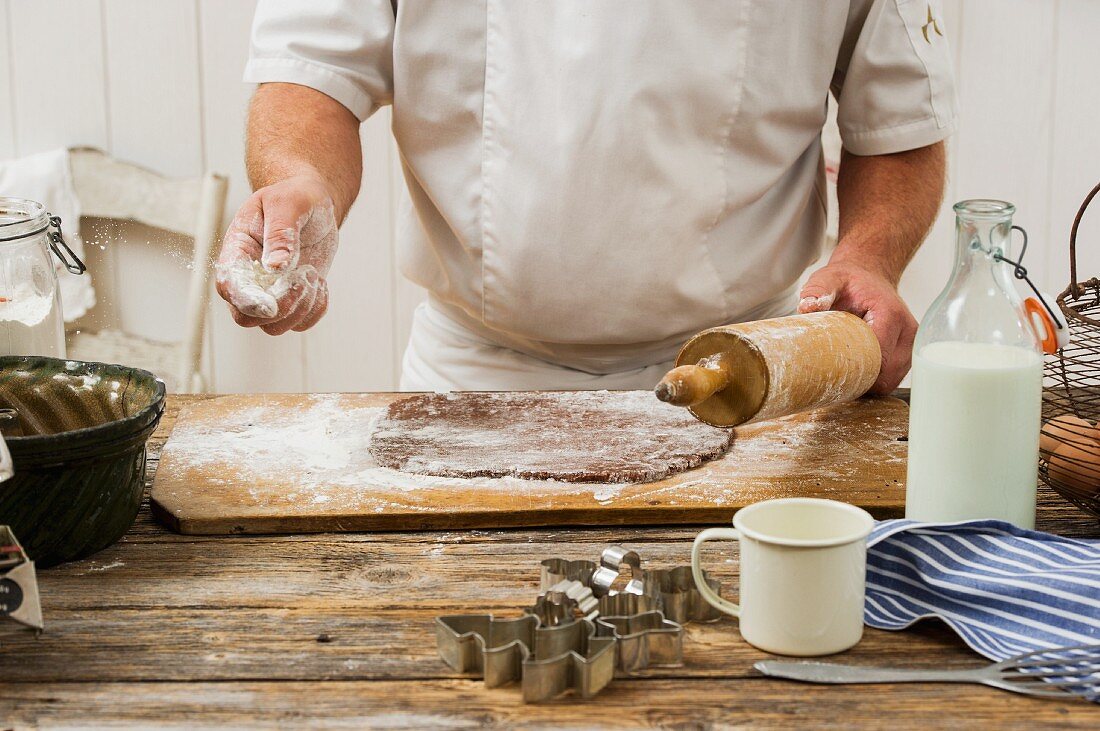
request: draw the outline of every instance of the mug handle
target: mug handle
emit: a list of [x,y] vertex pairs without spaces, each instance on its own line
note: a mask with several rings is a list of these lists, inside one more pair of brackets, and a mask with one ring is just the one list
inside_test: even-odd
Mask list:
[[739,605],[722,598],[712,590],[704,579],[700,562],[700,552],[703,544],[709,541],[724,540],[734,540],[739,541],[741,537],[739,532],[732,528],[710,528],[704,530],[695,538],[692,548],[691,564],[694,581],[702,597],[711,605],[721,611],[736,617],[740,617],[741,609]]

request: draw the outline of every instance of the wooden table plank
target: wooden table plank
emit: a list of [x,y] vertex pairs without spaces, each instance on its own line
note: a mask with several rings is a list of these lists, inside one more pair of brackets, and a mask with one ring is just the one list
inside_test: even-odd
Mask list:
[[[308,543],[279,541],[119,544],[89,559],[41,572],[40,587],[50,609],[84,609],[230,606],[236,608],[346,608],[367,611],[405,607],[424,608],[453,613],[526,606],[534,600],[538,587],[540,558],[555,556],[595,559],[608,542],[575,535],[569,543],[542,539],[519,542],[405,543],[338,541]],[[687,563],[691,543],[622,540],[620,544],[641,554],[644,566],[666,568]],[[704,554],[704,563],[723,583],[725,595],[736,595],[737,552],[735,546],[713,547]]]
[[[503,615],[530,601],[536,590],[538,559],[551,555],[593,559],[607,543],[618,542],[639,550],[649,565],[685,564],[696,529],[681,527],[462,531],[238,537],[176,536],[152,521],[146,506],[124,541],[89,559],[39,572],[47,630],[40,638],[7,622],[0,626],[0,725],[173,727],[329,725],[339,727],[421,728],[434,724],[461,727],[630,726],[785,726],[799,723],[819,726],[1096,727],[1100,713],[1095,707],[1014,697],[991,689],[929,685],[825,688],[784,683],[756,677],[750,664],[767,656],[741,641],[734,621],[688,626],[685,667],[648,670],[643,678],[617,680],[593,702],[562,701],[542,706],[523,706],[516,687],[487,691],[481,683],[459,677],[437,658],[430,623],[435,614],[490,610]],[[900,634],[868,630],[863,642],[843,657],[853,663],[966,667],[983,662],[941,625],[930,621]],[[1098,523],[1043,490],[1038,527],[1067,535],[1098,537]],[[193,399],[172,398],[162,427],[151,442],[150,476],[179,404]],[[734,592],[737,553],[711,553],[715,571]]]
[[[451,671],[437,656],[433,627],[434,610],[376,610],[368,612],[345,609],[265,609],[207,608],[64,610],[52,611],[47,632],[36,638],[31,632],[0,629],[4,655],[21,661],[3,665],[5,682],[25,682],[300,680],[380,680],[399,678],[426,680],[471,677]],[[836,659],[843,662],[928,668],[978,666],[985,661],[965,651],[956,636],[940,624],[930,622],[899,637],[896,633],[868,629],[860,645]],[[723,620],[713,624],[687,625],[683,667],[650,668],[639,675],[656,678],[754,678],[753,663],[774,657],[742,642],[735,621]],[[514,610],[498,616],[516,616]]]
[[684,728],[845,728],[862,727],[899,729],[974,728],[1095,728],[1100,713],[1085,704],[1035,700],[1003,693],[990,702],[990,691],[979,687],[942,685],[850,686],[842,692],[817,686],[798,686],[761,678],[750,680],[619,680],[592,702],[565,700],[539,705],[520,704],[515,688],[485,690],[479,682],[460,680],[422,681],[323,682],[143,683],[18,684],[0,688],[0,716],[17,726],[132,726],[181,729],[238,727],[423,729],[428,728]]
[[[436,657],[432,620],[435,615],[481,612],[513,617],[538,594],[538,556],[560,554],[573,558],[597,555],[606,543],[589,541],[564,545],[551,542],[445,544],[337,542],[308,546],[298,543],[213,542],[119,545],[96,557],[42,572],[41,591],[49,600],[44,614],[49,630],[39,638],[12,625],[0,625],[0,639],[10,651],[29,657],[6,674],[12,680],[173,679],[177,680],[258,678],[359,677],[363,666],[382,677],[391,671],[402,677],[455,677]],[[734,621],[724,620],[715,624],[689,626],[689,652],[705,653],[684,668],[658,670],[671,676],[745,674],[752,663],[767,656],[740,642]],[[691,544],[633,542],[624,544],[647,557],[646,565],[670,566],[686,557]],[[872,632],[859,649],[869,656],[895,662],[906,660],[889,633]],[[724,581],[728,595],[736,592],[736,558],[716,559],[713,574]],[[934,656],[959,644],[947,632],[932,630],[925,648]],[[225,659],[227,646],[245,648]],[[316,643],[325,634],[332,642]]]

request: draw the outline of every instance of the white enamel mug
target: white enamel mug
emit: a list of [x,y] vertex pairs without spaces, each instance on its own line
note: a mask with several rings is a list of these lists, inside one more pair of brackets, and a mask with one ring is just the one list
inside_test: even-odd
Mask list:
[[[797,656],[819,656],[843,651],[857,644],[862,637],[866,559],[866,539],[875,522],[866,511],[846,503],[815,498],[789,498],[759,502],[739,510],[733,517],[733,528],[710,528],[697,535],[692,548],[692,568],[696,585],[707,602],[722,611],[739,618],[741,635],[753,646],[772,653]],[[740,605],[721,598],[703,580],[699,552],[706,541],[733,540],[740,541]]]

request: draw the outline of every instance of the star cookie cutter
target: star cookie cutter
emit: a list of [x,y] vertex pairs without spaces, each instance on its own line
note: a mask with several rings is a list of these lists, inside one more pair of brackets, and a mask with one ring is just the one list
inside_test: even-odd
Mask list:
[[542,627],[536,614],[528,614],[516,619],[494,619],[492,615],[455,615],[436,618],[435,625],[438,648],[443,661],[458,672],[480,672],[488,689],[520,681],[524,702],[538,702],[550,699],[570,689],[583,698],[593,697],[613,679],[616,659],[616,638],[598,636],[594,623],[582,619],[550,627]]
[[628,674],[633,674],[650,667],[661,666],[683,666],[683,628],[680,624],[666,619],[662,612],[654,610],[625,616],[601,616],[596,623],[598,634],[614,637],[616,641],[616,658],[618,667]]

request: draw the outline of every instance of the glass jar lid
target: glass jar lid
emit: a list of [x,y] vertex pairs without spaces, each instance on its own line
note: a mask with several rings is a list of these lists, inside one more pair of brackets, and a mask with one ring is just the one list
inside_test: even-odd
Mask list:
[[0,242],[13,241],[46,232],[49,227],[49,215],[44,206],[40,203],[31,200],[9,197],[0,197]]

